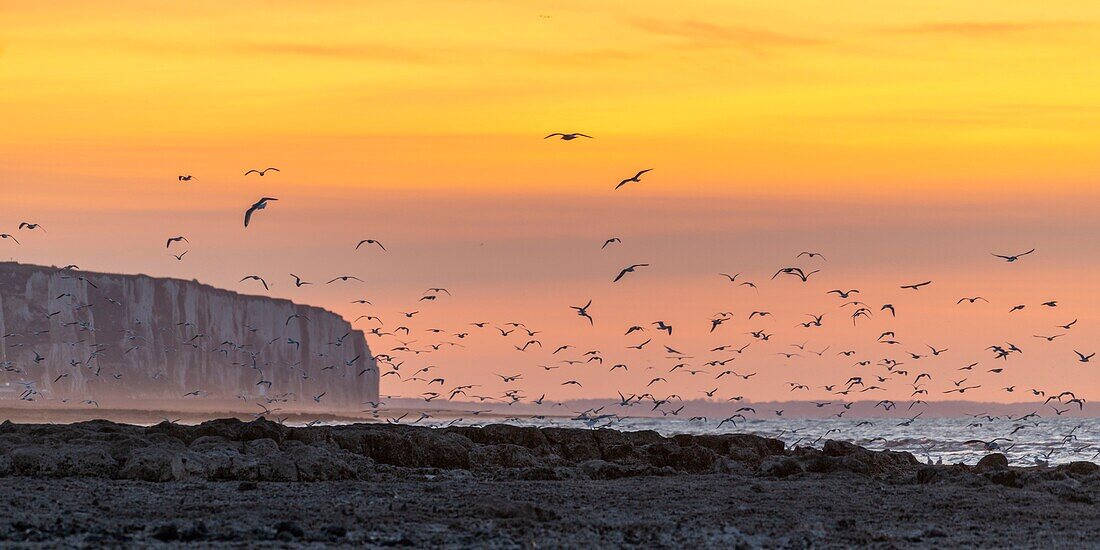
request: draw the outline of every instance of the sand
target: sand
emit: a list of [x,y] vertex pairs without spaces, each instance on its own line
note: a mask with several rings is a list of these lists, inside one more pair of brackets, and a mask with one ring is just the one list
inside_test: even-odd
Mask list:
[[165,423],[147,428],[97,421],[68,426],[0,424],[0,541],[4,545],[155,545],[262,546],[571,547],[928,547],[1088,547],[1100,540],[1100,467],[1090,463],[1026,469],[1008,467],[1000,455],[992,454],[976,466],[925,466],[907,453],[871,452],[849,444],[830,442],[822,449],[786,450],[780,441],[748,435],[662,437],[652,432],[509,427],[433,429],[387,425],[287,428],[273,422],[224,420],[191,427]]

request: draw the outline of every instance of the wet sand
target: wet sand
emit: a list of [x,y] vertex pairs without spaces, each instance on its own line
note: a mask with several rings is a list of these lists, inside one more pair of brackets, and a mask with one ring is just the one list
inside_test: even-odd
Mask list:
[[388,425],[288,428],[272,422],[225,420],[190,427],[165,423],[147,428],[96,421],[67,426],[0,424],[0,542],[8,545],[199,544],[213,546],[299,545],[457,547],[854,547],[1090,547],[1100,540],[1100,467],[1087,462],[1048,468],[1012,468],[994,453],[976,466],[924,466],[907,453],[872,452],[844,443],[827,443],[823,449],[786,450],[780,441],[748,435],[662,437],[651,432],[510,427],[432,429]]

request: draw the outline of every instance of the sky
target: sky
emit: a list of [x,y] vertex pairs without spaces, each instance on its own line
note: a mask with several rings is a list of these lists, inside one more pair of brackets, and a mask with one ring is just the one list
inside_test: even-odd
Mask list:
[[[377,314],[389,328],[405,323],[419,347],[441,339],[423,330],[439,326],[462,346],[408,358],[409,366],[438,364],[450,384],[481,384],[487,394],[512,388],[562,399],[650,391],[702,398],[705,389],[762,400],[829,397],[824,387],[857,376],[891,376],[887,390],[860,397],[909,398],[915,373],[933,373],[926,400],[949,398],[953,382],[968,377],[978,399],[1014,402],[1030,387],[1100,396],[1100,378],[1072,352],[1097,349],[1098,296],[1094,287],[1100,99],[1100,5],[1088,2],[706,2],[586,2],[413,1],[397,3],[257,1],[173,3],[122,1],[100,6],[0,1],[0,231],[18,236],[22,245],[0,240],[0,259],[185,278],[248,293],[263,291],[239,278],[258,273],[273,283],[270,294],[332,309],[348,318]],[[854,323],[833,288],[856,288],[875,316]],[[528,339],[492,330],[512,320],[539,331],[543,349],[514,350]],[[290,272],[320,284],[338,275],[357,275],[364,284],[293,287]],[[888,357],[905,362],[906,377],[852,363]],[[709,349],[753,342],[728,368],[702,365],[728,356]],[[244,229],[242,212],[262,195],[280,198]],[[414,397],[427,388],[387,377],[382,392]],[[187,235],[189,253],[179,262],[163,248],[166,237]],[[555,365],[590,350],[601,350],[605,365]],[[772,273],[787,265],[822,270],[805,282]],[[999,362],[986,347],[1008,342],[1025,351]],[[759,374],[750,380],[713,379],[724,368]],[[585,132],[596,139],[543,140],[550,132]],[[592,299],[593,326],[568,308]],[[453,295],[418,303],[427,287],[447,287]],[[758,290],[729,283],[719,273],[742,273]],[[378,354],[401,344],[372,336],[367,340]],[[646,167],[642,182],[614,190],[618,181]],[[620,268],[636,263],[651,264],[612,284]],[[993,257],[1033,249],[1038,251],[1012,264]],[[728,310],[733,317],[711,334],[710,318]],[[827,315],[822,327],[801,328],[809,313]],[[675,325],[671,338],[652,330],[657,319]],[[897,347],[875,342],[886,329],[897,332]],[[387,250],[353,247],[367,237],[382,241]],[[40,222],[47,232],[18,231],[20,221]],[[689,360],[668,360],[663,344],[685,352]],[[765,343],[745,333],[760,328],[776,335]],[[898,288],[925,279],[934,283],[918,292]],[[269,166],[281,169],[262,178],[244,171]],[[978,295],[991,303],[955,304],[960,297]],[[506,384],[493,374],[519,374],[524,382]],[[796,258],[800,251],[820,251],[826,259]],[[949,352],[918,359],[930,345]],[[809,384],[811,391],[791,392],[789,383]],[[1064,332],[1054,343],[1034,337]],[[878,308],[894,303],[897,318]],[[623,335],[635,323],[648,331]],[[577,349],[551,355],[563,343]],[[773,314],[748,320],[755,309]]]

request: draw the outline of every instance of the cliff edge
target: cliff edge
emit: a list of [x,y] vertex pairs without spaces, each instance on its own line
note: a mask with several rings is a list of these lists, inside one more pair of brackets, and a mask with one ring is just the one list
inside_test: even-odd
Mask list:
[[328,409],[351,408],[378,399],[379,373],[362,332],[333,312],[280,299],[244,295],[192,281],[136,275],[109,274],[0,262],[0,385],[0,400],[48,400],[98,403],[148,400],[223,403],[240,399],[307,404]]

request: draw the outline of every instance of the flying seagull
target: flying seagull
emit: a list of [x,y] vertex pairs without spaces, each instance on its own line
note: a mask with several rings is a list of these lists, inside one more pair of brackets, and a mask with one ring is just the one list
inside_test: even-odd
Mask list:
[[592,139],[594,139],[592,136],[581,133],[565,133],[555,132],[557,133],[552,133],[544,137],[545,140],[552,137],[559,136],[561,140],[569,141],[581,137]]
[[382,243],[376,240],[372,239],[364,239],[359,242],[355,248],[357,250],[364,244],[372,244],[376,245],[382,249],[382,250],[386,250]]
[[166,248],[169,248],[173,242],[190,242],[183,236],[172,237],[167,239],[166,244]]
[[253,169],[247,171],[244,175],[246,176],[252,173],[256,173],[261,176],[264,176],[268,171],[272,171],[279,172],[280,170],[273,167],[269,167],[261,170]]
[[0,233],[0,238],[5,239],[9,239],[13,240],[16,244],[21,244],[15,237],[9,234],[5,233],[1,234]]
[[622,180],[615,188],[616,190],[630,182],[640,183],[640,177],[644,174],[654,169],[645,169],[636,173],[633,177]]
[[44,233],[46,231],[44,227],[37,223],[21,222],[18,227],[20,229],[24,229],[32,230],[41,228]]
[[1024,253],[1013,255],[1007,255],[991,254],[996,257],[1003,259],[1007,262],[1011,263],[1017,261],[1021,257],[1032,253],[1036,250],[1034,248]]
[[906,289],[918,290],[922,287],[929,285],[933,281],[926,281],[924,282],[907,285],[903,285],[899,288]]
[[608,239],[607,239],[601,247],[601,250],[605,248],[609,245],[615,243],[620,243],[621,245],[621,240],[617,237],[613,237]]
[[625,274],[635,272],[635,269],[639,267],[648,267],[650,264],[634,264],[622,269],[619,273],[614,279],[613,282],[617,282],[625,276]]
[[591,299],[583,306],[569,306],[577,311],[577,315],[583,317],[587,318],[590,322],[590,324],[594,324],[593,318],[588,314],[587,309],[593,304]]
[[242,278],[239,282],[243,282],[247,280],[256,280],[262,283],[265,289],[265,290],[269,290],[269,286],[263,278],[257,275],[250,275]]
[[339,276],[330,280],[325,284],[330,284],[334,282],[339,280],[345,282],[349,280],[353,280],[363,282],[360,278],[353,276]]
[[244,226],[248,227],[252,216],[255,211],[265,209],[268,201],[272,201],[279,200],[276,198],[264,197],[255,203],[246,211],[244,219]]

